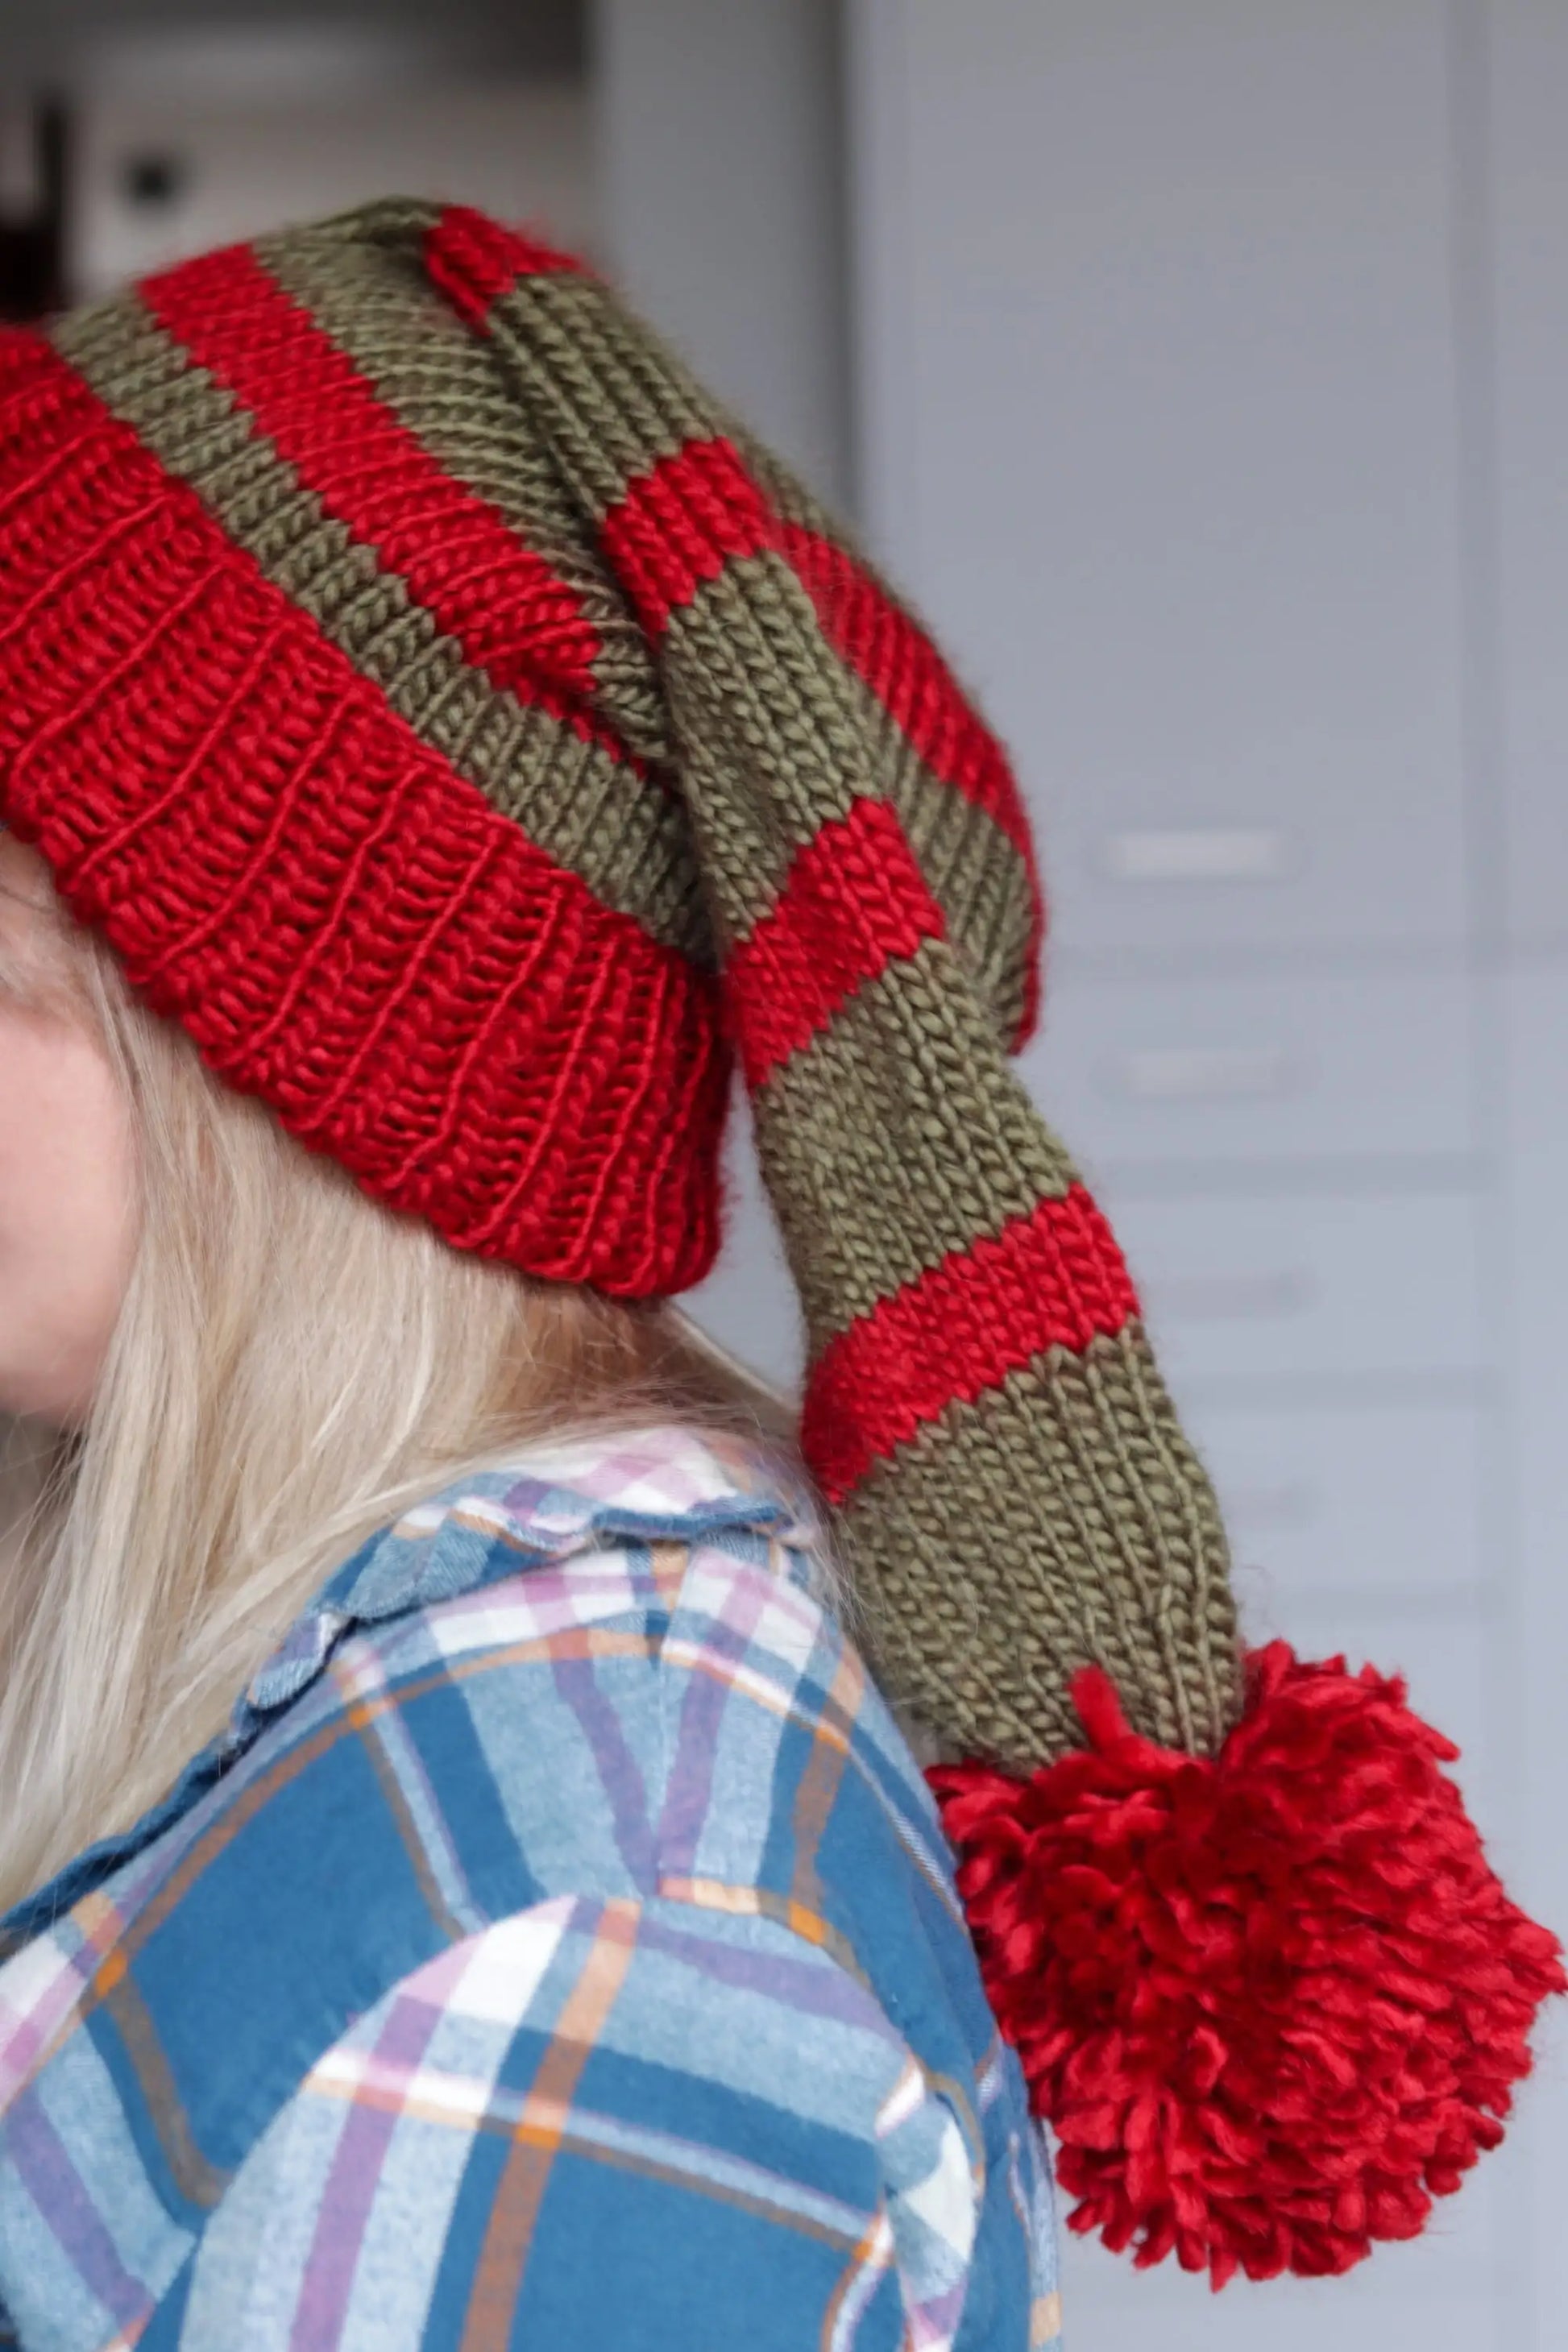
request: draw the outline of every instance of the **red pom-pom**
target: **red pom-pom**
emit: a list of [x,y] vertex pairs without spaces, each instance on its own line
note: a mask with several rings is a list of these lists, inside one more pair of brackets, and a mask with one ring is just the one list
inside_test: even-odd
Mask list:
[[1129,1730],[1109,1676],[1088,1667],[1072,1686],[1089,1745],[1024,1780],[969,1765],[932,1771],[991,2001],[1058,2143],[1058,2177],[1079,2202],[1069,2221],[1147,2265],[1171,2253],[1221,2285],[1239,2266],[1251,2277],[1345,2271],[1382,2238],[1409,2238],[1500,2131],[1513,2084],[1529,2071],[1528,2029],[1543,1997],[1567,1989],[1557,1940],[1507,1899],[1444,1765],[1458,1751],[1408,1710],[1401,1680],[1297,1661],[1280,1642],[1249,1659],[1247,1713],[1213,1761],[1172,1752]]

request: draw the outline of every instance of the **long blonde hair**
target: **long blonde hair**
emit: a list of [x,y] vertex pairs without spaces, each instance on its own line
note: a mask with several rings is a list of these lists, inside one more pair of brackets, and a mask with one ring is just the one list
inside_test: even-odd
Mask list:
[[242,1686],[321,1580],[374,1529],[448,1479],[569,1425],[678,1419],[784,1438],[781,1411],[665,1307],[628,1307],[457,1253],[422,1224],[372,1203],[336,1167],[291,1141],[267,1110],[216,1084],[182,1033],[134,1002],[108,952],[51,908],[50,1017],[91,1020],[104,1041],[131,1108],[139,1178],[139,1234],[123,1306],[86,1424],[71,1434],[0,1431],[0,1483],[13,1496],[0,1591],[0,1906],[31,1891],[86,1843],[128,1824],[168,1787],[184,1760],[221,1728]]

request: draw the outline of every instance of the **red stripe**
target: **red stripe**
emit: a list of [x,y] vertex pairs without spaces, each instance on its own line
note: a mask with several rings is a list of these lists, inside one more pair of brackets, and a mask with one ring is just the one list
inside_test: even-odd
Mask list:
[[489,311],[495,301],[522,278],[542,275],[586,275],[584,266],[576,257],[507,227],[472,208],[449,205],[426,234],[423,252],[428,276],[469,325],[488,333]]
[[886,803],[860,798],[846,817],[827,823],[796,857],[777,903],[734,951],[726,969],[733,1025],[747,1082],[753,1090],[777,1067],[824,1029],[842,1004],[896,959],[911,956],[924,940],[942,936],[944,921],[893,810]]
[[326,510],[371,548],[493,684],[545,707],[602,741],[602,730],[588,715],[600,639],[573,592],[487,502],[447,475],[302,307],[279,288],[248,247],[239,247],[184,264],[144,282],[139,291],[152,316],[219,383],[231,392]]
[[1065,1196],[1052,1199],[906,1286],[832,1340],[809,1376],[801,1438],[808,1463],[831,1503],[840,1503],[878,1461],[913,1439],[956,1401],[972,1402],[1055,1347],[1081,1353],[1096,1335],[1114,1336],[1139,1312],[1136,1296],[1110,1230],[1086,1189],[1076,1183]]
[[1028,872],[1034,914],[1029,952],[1029,997],[1016,1045],[1027,1040],[1037,1014],[1037,963],[1045,920],[1032,834],[1016,777],[1004,750],[967,701],[944,661],[922,630],[895,605],[862,565],[822,536],[795,523],[780,523],[780,544],[814,601],[824,633],[842,660],[860,677],[933,774],[987,813],[1016,846]]
[[661,635],[672,611],[689,603],[703,584],[717,579],[731,561],[753,555],[777,543],[778,527],[733,445],[726,438],[690,441],[630,484],[622,500],[606,514],[600,531],[604,551],[650,637]]

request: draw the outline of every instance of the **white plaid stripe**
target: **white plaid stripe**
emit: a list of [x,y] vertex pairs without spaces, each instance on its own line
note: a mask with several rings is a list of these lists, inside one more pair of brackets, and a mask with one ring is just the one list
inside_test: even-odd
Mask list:
[[56,2034],[68,2022],[79,2000],[84,1980],[91,1972],[92,1954],[83,1951],[83,1938],[68,1924],[63,1930],[36,1939],[0,1972],[0,2102],[6,2103],[31,2076]]
[[894,2264],[895,2250],[892,2228],[886,2214],[879,2211],[872,2220],[844,2281],[827,2341],[829,2352],[852,2352],[870,2300]]

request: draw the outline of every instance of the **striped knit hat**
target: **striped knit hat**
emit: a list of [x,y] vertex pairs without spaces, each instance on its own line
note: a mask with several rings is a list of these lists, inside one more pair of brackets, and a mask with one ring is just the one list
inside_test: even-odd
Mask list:
[[212,1066],[388,1204],[533,1276],[633,1299],[680,1292],[711,1263],[729,1055],[738,1054],[808,1334],[804,1446],[840,1526],[879,1672],[954,1759],[936,1774],[992,1998],[1058,2136],[1079,2225],[1213,2271],[1344,2268],[1378,2235],[1405,2235],[1499,2131],[1536,2001],[1560,1980],[1553,1940],[1509,1905],[1398,1683],[1239,1649],[1215,1505],[1162,1387],[1112,1235],[1008,1066],[1034,1019],[1040,909],[1027,828],[1008,765],[927,639],[810,499],[577,264],[468,211],[396,202],[184,265],[51,330],[0,336],[0,815],[39,846],[76,916],[100,926],[147,1001],[184,1025]]

